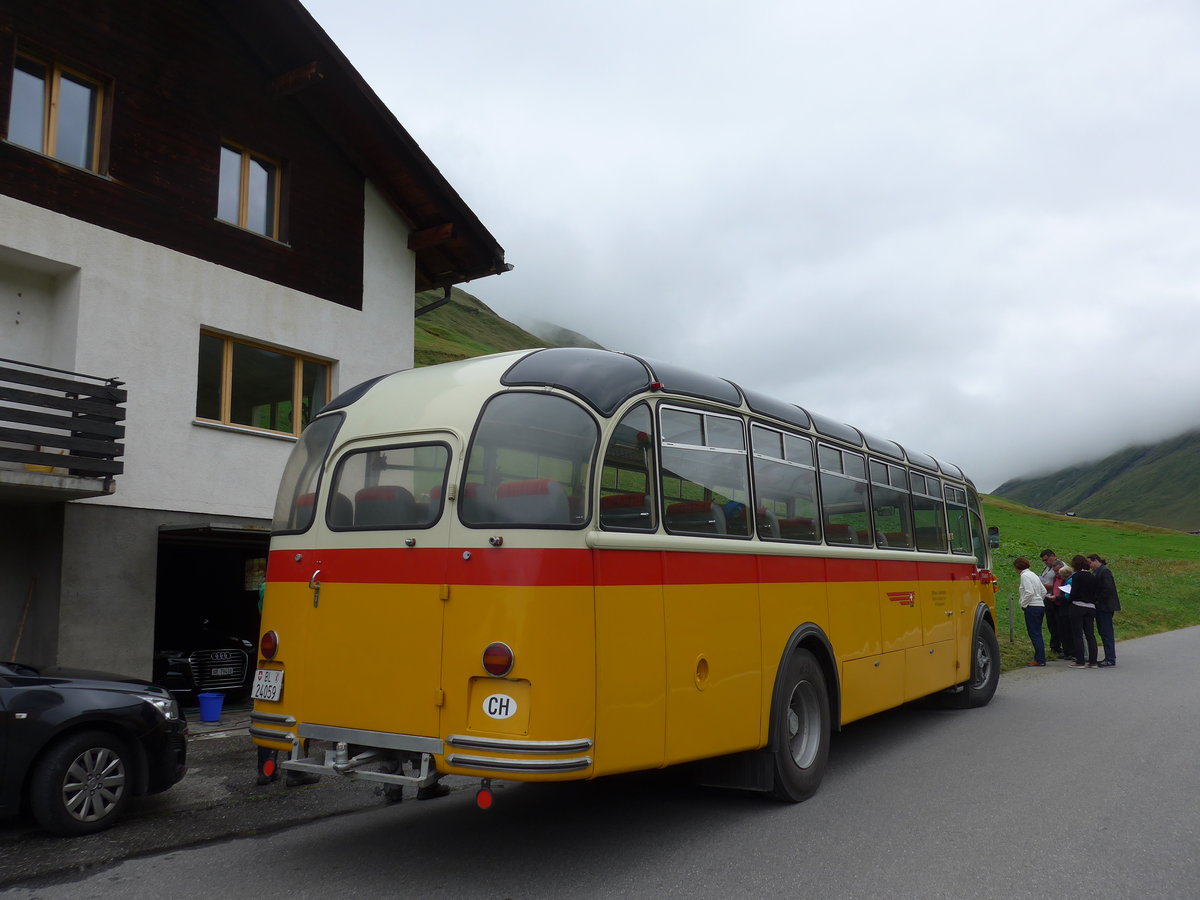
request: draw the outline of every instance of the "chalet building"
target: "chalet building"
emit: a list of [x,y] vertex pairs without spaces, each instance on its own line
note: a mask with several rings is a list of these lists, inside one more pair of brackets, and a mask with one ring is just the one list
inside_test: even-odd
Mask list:
[[504,271],[503,250],[298,0],[37,0],[0,0],[0,658],[151,676],[154,657],[203,643],[204,630],[257,640],[257,600],[278,476],[302,426],[329,399],[358,382],[413,365],[414,294]]

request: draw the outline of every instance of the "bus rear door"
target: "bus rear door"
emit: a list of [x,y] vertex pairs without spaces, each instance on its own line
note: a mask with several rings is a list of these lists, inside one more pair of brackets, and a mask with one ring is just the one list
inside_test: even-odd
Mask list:
[[304,609],[308,623],[303,716],[312,724],[390,733],[437,736],[439,724],[440,678],[449,519],[445,498],[449,467],[459,448],[455,436],[436,432],[348,444],[330,462],[327,514],[316,523],[318,548],[309,585],[311,604]]

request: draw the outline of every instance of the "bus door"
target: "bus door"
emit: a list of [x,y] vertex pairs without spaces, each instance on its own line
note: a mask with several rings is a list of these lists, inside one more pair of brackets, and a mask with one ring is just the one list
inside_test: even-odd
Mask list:
[[458,456],[458,440],[446,432],[378,438],[349,444],[329,460],[325,513],[316,523],[318,547],[309,584],[311,605],[305,603],[307,652],[304,718],[315,724],[393,733],[433,736],[438,735],[441,656],[449,522],[446,488],[451,461]]
[[[449,530],[443,636],[441,725],[445,736],[462,734],[488,748],[502,744],[518,757],[508,762],[528,773],[578,771],[592,759],[581,752],[592,748],[595,712],[595,620],[592,557],[583,535],[590,514],[588,496],[599,430],[595,419],[572,399],[543,393],[515,391],[492,396],[481,413],[457,485],[453,508],[446,509]],[[537,741],[566,742],[572,760],[547,760],[548,746]]]

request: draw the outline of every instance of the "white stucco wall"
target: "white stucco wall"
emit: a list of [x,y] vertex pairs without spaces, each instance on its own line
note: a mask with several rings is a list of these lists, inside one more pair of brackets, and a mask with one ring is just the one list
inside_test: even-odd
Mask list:
[[[16,291],[29,288],[43,306],[28,314],[29,334],[18,341],[7,322],[0,322],[0,351],[0,355],[124,381],[128,394],[123,475],[117,477],[115,495],[89,502],[131,507],[255,517],[269,517],[279,474],[293,443],[289,440],[200,426],[194,423],[199,333],[206,328],[333,361],[333,394],[381,373],[411,367],[413,356],[414,257],[406,247],[407,227],[368,184],[365,198],[364,305],[361,312],[5,197],[0,200],[0,311],[12,312]],[[45,359],[11,354],[42,346]]]

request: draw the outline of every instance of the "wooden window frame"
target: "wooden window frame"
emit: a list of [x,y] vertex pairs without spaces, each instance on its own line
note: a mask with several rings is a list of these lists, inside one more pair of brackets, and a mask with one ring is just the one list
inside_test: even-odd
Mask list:
[[[94,104],[91,127],[91,154],[82,169],[100,174],[106,158],[104,151],[110,89],[105,80],[74,67],[62,64],[50,55],[27,51],[17,51],[13,65],[13,83],[17,71],[22,69],[22,63],[44,69],[44,80],[48,89],[48,96],[44,97],[41,148],[32,148],[22,144],[16,144],[67,165],[80,167],[75,163],[56,155],[60,121],[62,81],[64,76],[94,90]],[[12,127],[10,106],[8,128],[10,133]]]
[[[303,367],[306,362],[321,366],[325,371],[325,396],[321,405],[327,404],[331,398],[333,363],[327,360],[252,341],[232,337],[218,332],[202,329],[200,335],[222,341],[221,370],[219,388],[220,419],[212,419],[196,415],[195,421],[273,435],[287,435],[298,438],[303,429],[302,416],[292,414],[292,432],[232,421],[233,383],[233,357],[235,344],[266,351],[291,358],[293,365],[291,402],[293,410],[301,410],[303,406]],[[310,415],[315,416],[320,407],[312,410]]]
[[[220,144],[220,150],[228,150],[240,156],[237,221],[232,221],[221,217],[218,210],[218,220],[258,235],[277,241],[281,240],[281,205],[283,174],[283,166],[281,161],[268,155],[254,151],[245,146],[232,141],[222,140]],[[274,179],[270,217],[270,227],[268,232],[260,232],[249,226],[250,193],[250,166],[256,160],[269,164],[274,167]],[[220,176],[220,163],[218,169],[218,180]]]

